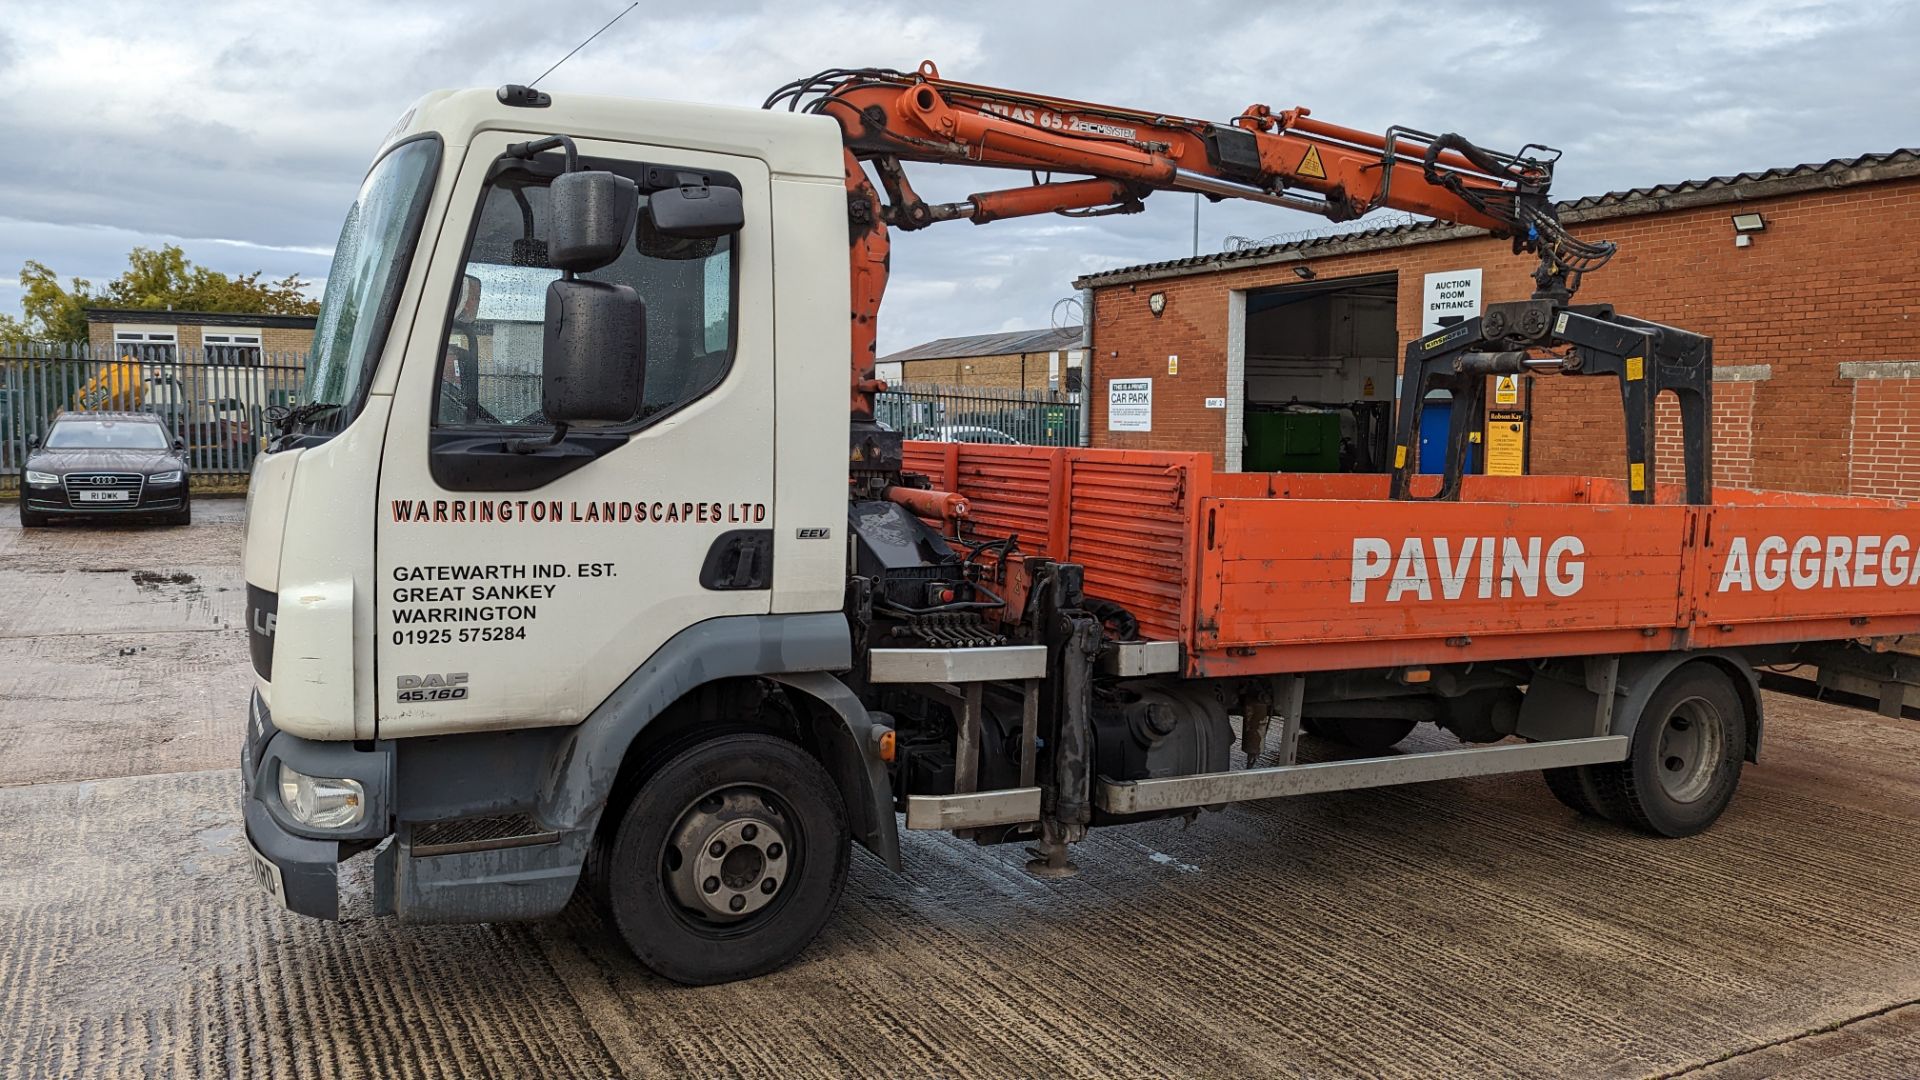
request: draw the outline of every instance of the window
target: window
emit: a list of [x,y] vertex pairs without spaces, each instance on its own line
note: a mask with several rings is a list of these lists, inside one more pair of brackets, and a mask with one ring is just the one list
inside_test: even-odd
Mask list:
[[130,357],[151,364],[173,364],[177,358],[177,330],[172,327],[126,327],[116,326],[114,335],[116,354],[123,357]]
[[335,249],[311,345],[304,390],[305,404],[339,406],[331,415],[320,413],[304,425],[306,431],[324,434],[338,431],[358,412],[385,340],[419,237],[440,156],[438,136],[424,136],[397,143],[371,168],[348,214]]
[[158,423],[134,420],[116,420],[112,421],[63,419],[54,424],[48,434],[45,445],[47,449],[102,449],[165,450],[169,444],[166,432]]
[[258,367],[262,362],[262,338],[259,330],[235,330],[208,328],[202,334],[206,364]]
[[[546,286],[561,275],[546,262],[547,185],[559,170],[557,156],[527,162],[502,158],[482,200],[455,303],[435,403],[437,421],[442,425],[532,427],[547,426],[541,411],[541,368]],[[734,272],[730,238],[691,240],[664,237],[652,228],[646,193],[666,183],[693,182],[687,173],[628,162],[588,161],[587,167],[615,170],[642,185],[638,235],[613,265],[579,277],[634,287],[646,306],[646,367],[641,422],[656,418],[704,394],[719,382],[730,365],[734,338]],[[738,182],[723,174],[700,174],[701,182],[736,187]]]

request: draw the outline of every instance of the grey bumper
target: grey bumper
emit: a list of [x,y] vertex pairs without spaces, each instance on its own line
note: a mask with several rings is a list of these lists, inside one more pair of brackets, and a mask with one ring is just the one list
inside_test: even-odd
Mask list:
[[[243,817],[247,839],[260,854],[280,869],[288,909],[311,917],[334,919],[340,918],[339,867],[343,859],[378,842],[392,831],[390,814],[393,759],[391,744],[376,743],[371,750],[358,750],[352,743],[307,741],[278,730],[256,690],[250,700],[247,734],[242,750]],[[281,762],[307,775],[358,779],[367,794],[366,811],[359,825],[349,830],[326,831],[307,829],[291,819],[280,800],[277,782]]]
[[[257,692],[252,697],[242,761],[245,831],[256,851],[279,868],[288,909],[316,918],[394,914],[407,923],[504,921],[545,917],[563,909],[575,890],[593,828],[551,829],[532,820],[532,810],[551,752],[564,732],[558,729],[428,738],[357,745],[304,739],[276,729]],[[280,801],[277,781],[281,763],[307,775],[356,779],[366,792],[366,813],[355,829],[326,832],[304,828],[290,817]],[[445,844],[448,829],[464,835],[515,818],[530,824],[477,843]],[[342,863],[387,841],[366,875],[358,862],[343,875]]]

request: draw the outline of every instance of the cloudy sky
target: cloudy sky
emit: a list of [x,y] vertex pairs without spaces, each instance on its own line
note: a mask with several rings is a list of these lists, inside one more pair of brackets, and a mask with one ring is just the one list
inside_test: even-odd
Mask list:
[[[1920,145],[1920,3],[1678,0],[1574,4],[1506,2],[1238,3],[803,4],[708,0],[700,4],[645,3],[544,81],[541,88],[755,106],[779,83],[831,66],[911,66],[932,57],[951,78],[1226,121],[1250,103],[1311,106],[1316,117],[1376,131],[1392,124],[1461,133],[1496,149],[1544,142],[1566,151],[1555,191],[1568,196]],[[0,0],[0,142],[10,149],[0,180],[0,312],[18,308],[17,267],[32,257],[68,276],[111,278],[135,244],[179,243],[193,260],[224,270],[323,277],[340,220],[379,139],[411,100],[430,88],[528,81],[625,5],[627,0],[475,3],[35,3]],[[955,222],[897,240],[881,345],[885,352],[938,336],[1044,326],[1077,274],[1191,253],[1193,198],[1162,192],[1142,215],[1081,222],[1052,217],[979,227]],[[1219,250],[1229,234],[1259,237],[1319,227],[1319,218],[1269,207],[1212,203],[1201,209],[1201,249]],[[915,183],[928,199],[958,199],[996,179],[922,166]]]

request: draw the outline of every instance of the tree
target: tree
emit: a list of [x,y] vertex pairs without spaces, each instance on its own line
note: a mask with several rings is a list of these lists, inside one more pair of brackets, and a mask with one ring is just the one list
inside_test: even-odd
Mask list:
[[128,268],[96,292],[91,281],[74,277],[64,286],[55,271],[41,262],[29,260],[20,271],[23,320],[0,316],[0,338],[27,337],[59,342],[82,343],[88,338],[85,308],[95,306],[153,310],[176,310],[262,314],[316,314],[319,303],[307,296],[298,274],[263,283],[261,270],[232,276],[188,261],[179,246],[165,245],[157,250],[138,246],[129,253]]
[[92,301],[91,283],[85,279],[73,278],[70,287],[62,287],[53,269],[30,259],[20,272],[19,279],[24,291],[21,303],[24,319],[20,323],[27,337],[59,342],[86,342],[87,328],[84,306]]

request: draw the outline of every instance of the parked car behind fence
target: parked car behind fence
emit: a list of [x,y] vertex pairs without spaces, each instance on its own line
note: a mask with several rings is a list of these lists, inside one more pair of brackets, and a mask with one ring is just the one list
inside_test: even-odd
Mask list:
[[175,349],[134,357],[114,349],[0,341],[0,491],[18,488],[29,441],[44,437],[53,417],[65,411],[110,409],[146,412],[161,417],[172,437],[185,442],[189,470],[200,477],[246,474],[272,428],[266,411],[300,401],[306,365],[305,353],[238,354],[242,359],[259,362],[233,363],[234,354],[196,349]]
[[1079,393],[976,387],[951,387],[908,385],[885,390],[876,397],[876,419],[916,440],[1063,446],[1081,446],[1081,397]]

